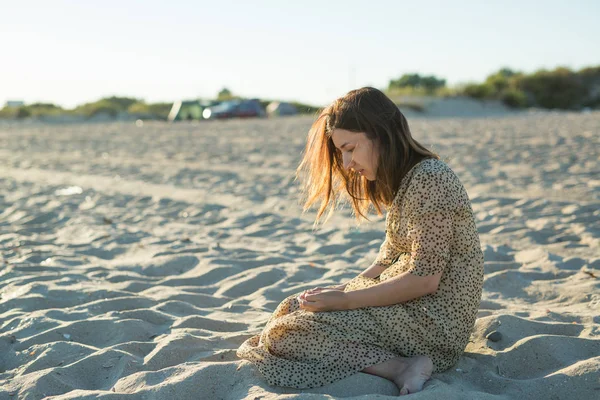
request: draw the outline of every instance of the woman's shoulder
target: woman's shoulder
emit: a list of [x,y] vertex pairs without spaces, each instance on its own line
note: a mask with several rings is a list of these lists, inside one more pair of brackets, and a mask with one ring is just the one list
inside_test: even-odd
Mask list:
[[408,186],[439,185],[443,185],[453,183],[460,183],[458,177],[447,163],[440,159],[432,158],[428,158],[423,160],[415,166]]
[[412,199],[415,201],[408,201],[407,205],[412,203],[418,207],[432,210],[435,209],[442,209],[466,206],[468,202],[468,197],[464,188],[458,177],[447,163],[440,159],[430,158],[422,161],[415,167],[407,189],[405,194],[407,199]]
[[419,174],[444,173],[453,172],[449,165],[441,159],[433,158],[425,158],[415,166],[415,174]]

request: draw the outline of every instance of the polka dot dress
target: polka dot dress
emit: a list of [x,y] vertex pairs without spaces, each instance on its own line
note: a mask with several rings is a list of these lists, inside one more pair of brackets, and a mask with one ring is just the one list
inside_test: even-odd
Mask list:
[[443,272],[438,290],[434,293],[406,302],[389,306],[369,307],[343,311],[313,312],[301,309],[296,298],[302,293],[293,294],[281,302],[270,318],[261,334],[247,339],[236,352],[238,356],[255,364],[269,384],[303,389],[322,386],[398,356],[427,355],[433,360],[434,372],[444,371],[457,362],[468,342],[475,320],[481,297],[483,281],[483,256],[470,202],[464,187],[448,165],[438,159],[425,159],[413,167],[404,178],[386,217],[386,236],[375,262],[386,267],[378,278],[366,278],[359,275],[348,282],[345,291],[357,290],[375,285],[396,275],[407,272],[420,276],[425,276]]

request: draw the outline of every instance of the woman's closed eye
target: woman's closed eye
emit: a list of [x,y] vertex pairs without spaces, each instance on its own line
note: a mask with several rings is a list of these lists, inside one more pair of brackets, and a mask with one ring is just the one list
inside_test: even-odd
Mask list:
[[343,155],[344,152],[352,154],[355,149],[355,148],[350,149],[346,148],[345,150],[337,149],[336,150],[336,151],[339,155]]

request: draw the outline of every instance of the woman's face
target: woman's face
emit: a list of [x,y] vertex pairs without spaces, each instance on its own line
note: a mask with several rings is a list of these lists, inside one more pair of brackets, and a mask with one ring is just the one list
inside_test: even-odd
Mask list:
[[378,160],[378,153],[377,146],[362,132],[353,132],[338,128],[333,131],[332,135],[332,139],[335,146],[342,154],[343,166],[346,170],[352,170],[364,176],[367,180],[374,181],[376,176]]

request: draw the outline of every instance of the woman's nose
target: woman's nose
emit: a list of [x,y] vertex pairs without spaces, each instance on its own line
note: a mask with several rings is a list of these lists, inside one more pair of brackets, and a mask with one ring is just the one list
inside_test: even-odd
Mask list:
[[343,153],[343,164],[345,169],[347,170],[351,168],[354,164],[354,161],[350,154],[346,153]]

